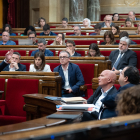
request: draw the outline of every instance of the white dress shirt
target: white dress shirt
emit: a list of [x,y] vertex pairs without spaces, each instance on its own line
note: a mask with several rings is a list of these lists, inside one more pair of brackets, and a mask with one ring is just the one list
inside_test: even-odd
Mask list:
[[68,70],[69,64],[65,72],[65,70],[64,70],[62,66],[61,65],[65,79],[65,82],[64,89],[71,89],[68,78]]
[[16,71],[16,68],[15,67],[11,68],[9,64],[9,71]]

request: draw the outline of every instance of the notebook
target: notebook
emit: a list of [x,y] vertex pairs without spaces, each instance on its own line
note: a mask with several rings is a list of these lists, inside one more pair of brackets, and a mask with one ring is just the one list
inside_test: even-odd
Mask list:
[[81,116],[80,114],[77,115],[73,114],[75,115],[69,114],[52,114],[46,117],[47,118],[61,119],[75,119]]

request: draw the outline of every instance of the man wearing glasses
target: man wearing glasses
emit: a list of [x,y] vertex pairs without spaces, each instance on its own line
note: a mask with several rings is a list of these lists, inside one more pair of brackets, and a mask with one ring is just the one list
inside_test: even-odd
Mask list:
[[62,78],[62,97],[70,97],[83,96],[83,92],[81,92],[79,88],[81,88],[79,87],[85,84],[84,79],[81,71],[78,65],[71,63],[70,62],[70,56],[69,52],[65,51],[61,51],[59,55],[60,62],[61,64],[55,68],[54,67],[54,72],[59,72],[59,74]]
[[79,25],[75,25],[74,28],[74,34],[69,35],[71,36],[82,36],[81,31],[81,26]]
[[33,45],[37,45],[36,40],[36,32],[32,31],[30,33],[29,31],[28,38],[31,39],[33,41]]
[[112,16],[110,15],[106,15],[104,19],[104,22],[98,24],[102,25],[101,26],[101,27],[108,28],[112,26],[116,26],[114,25],[116,24],[112,23]]

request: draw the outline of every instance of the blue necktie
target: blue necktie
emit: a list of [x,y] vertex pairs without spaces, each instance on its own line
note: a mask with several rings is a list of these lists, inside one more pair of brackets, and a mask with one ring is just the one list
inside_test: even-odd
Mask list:
[[113,67],[114,67],[116,70],[119,63],[123,53],[121,53],[119,57],[115,63]]

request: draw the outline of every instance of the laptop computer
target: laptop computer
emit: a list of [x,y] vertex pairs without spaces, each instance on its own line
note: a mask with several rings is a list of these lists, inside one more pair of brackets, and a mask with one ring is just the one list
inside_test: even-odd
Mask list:
[[18,39],[18,44],[21,45],[33,45],[33,41],[29,39]]

